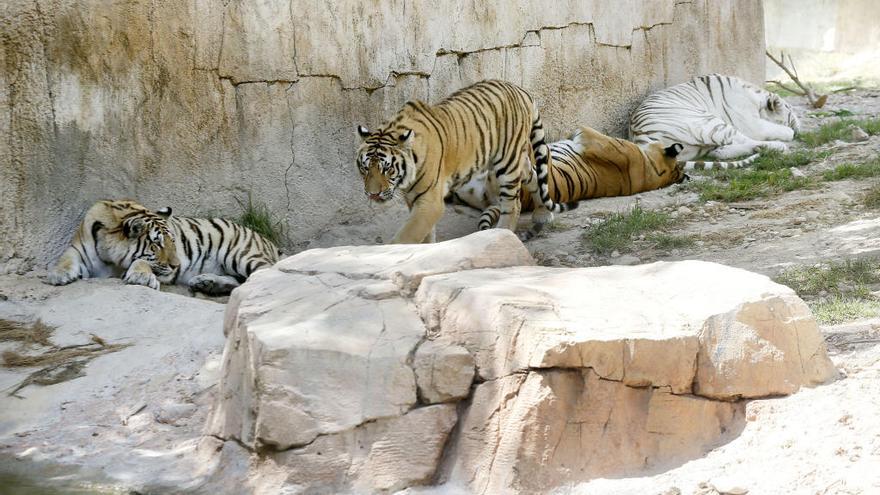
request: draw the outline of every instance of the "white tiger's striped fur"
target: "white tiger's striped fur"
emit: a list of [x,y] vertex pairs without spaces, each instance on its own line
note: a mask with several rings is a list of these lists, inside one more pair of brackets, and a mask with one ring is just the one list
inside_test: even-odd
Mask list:
[[175,283],[189,286],[192,290],[214,295],[229,293],[255,271],[273,264],[278,260],[278,250],[271,242],[252,230],[223,219],[172,217],[170,208],[163,208],[154,212],[133,201],[106,200],[95,203],[87,212],[68,248],[50,269],[47,282],[54,285],[64,285],[81,278],[122,275],[124,282],[158,289],[161,283]]
[[[639,145],[655,141],[682,143],[684,147],[679,159],[685,162],[685,170],[705,168],[727,168],[746,165],[754,161],[761,150],[768,149],[787,151],[785,142],[793,140],[801,125],[793,108],[777,95],[735,77],[713,74],[697,77],[692,80],[655,93],[646,98],[633,113],[630,124],[630,138]],[[722,161],[702,162],[693,160],[705,156]],[[731,162],[724,161],[751,153],[747,159]]]

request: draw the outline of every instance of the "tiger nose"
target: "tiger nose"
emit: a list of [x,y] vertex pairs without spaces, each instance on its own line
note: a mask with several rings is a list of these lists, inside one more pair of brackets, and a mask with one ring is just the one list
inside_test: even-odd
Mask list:
[[368,193],[368,197],[373,200],[380,199],[380,194],[376,193]]

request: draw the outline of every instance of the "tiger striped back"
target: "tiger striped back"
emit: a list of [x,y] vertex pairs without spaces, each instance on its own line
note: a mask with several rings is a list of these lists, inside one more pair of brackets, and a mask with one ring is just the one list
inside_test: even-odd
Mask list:
[[[557,202],[574,202],[592,198],[629,195],[660,188],[682,181],[686,177],[676,159],[682,145],[676,144],[666,147],[657,142],[641,147],[628,141],[607,136],[589,127],[582,127],[569,139],[549,144],[551,158],[548,183],[550,197]],[[455,199],[471,206],[486,210],[483,221],[491,225],[499,215],[494,203],[492,186],[485,186],[488,176],[480,175],[454,194]],[[523,211],[531,211],[535,204],[527,190],[520,197]]]
[[187,285],[194,290],[216,295],[227,293],[255,271],[273,264],[278,260],[278,250],[272,243],[252,230],[223,219],[212,219],[173,217],[170,207],[153,211],[135,202],[126,200],[107,200],[97,202],[87,211],[68,248],[50,269],[47,282],[54,285],[65,285],[80,278],[121,276],[125,282],[159,289],[160,282]]
[[[785,150],[784,141],[792,141],[801,124],[794,109],[779,96],[733,76],[712,74],[697,77],[689,81],[657,92],[647,97],[632,114],[629,129],[631,140],[641,145],[656,141],[668,143],[677,142],[684,146],[679,160],[690,161],[700,157],[707,156],[722,160],[731,160],[743,155],[752,155],[765,148]],[[727,167],[717,160],[707,167]],[[736,165],[745,165],[754,160],[753,156],[747,161],[739,161]],[[688,169],[696,168],[693,163]]]

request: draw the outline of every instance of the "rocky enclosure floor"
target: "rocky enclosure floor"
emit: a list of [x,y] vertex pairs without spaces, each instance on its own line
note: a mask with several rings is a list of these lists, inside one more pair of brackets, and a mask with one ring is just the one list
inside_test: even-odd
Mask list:
[[[560,216],[549,230],[526,245],[541,265],[578,267],[695,259],[722,263],[774,277],[788,267],[880,257],[880,208],[866,206],[864,196],[880,182],[878,177],[832,181],[822,180],[822,174],[842,164],[866,162],[880,157],[880,134],[860,142],[834,141],[811,149],[822,157],[798,168],[797,174],[816,179],[811,187],[740,201],[703,201],[690,183],[632,196],[587,201],[577,210]],[[737,438],[700,458],[669,471],[640,478],[598,480],[563,491],[575,494],[696,494],[737,493],[766,494],[880,494],[880,352],[880,317],[823,327],[830,354],[843,377],[830,385],[804,390],[788,398],[752,401],[747,405],[747,426]],[[664,214],[671,221],[664,234],[690,240],[672,248],[638,238],[617,252],[599,253],[584,241],[584,233],[613,214],[630,211],[634,206]],[[0,276],[0,301],[8,300],[9,311],[0,313],[0,317],[23,318],[22,309],[60,325],[65,291],[91,298],[91,286],[103,291],[105,283],[82,285],[77,289],[44,287],[31,278],[25,281],[15,276]],[[834,95],[821,111],[809,109],[798,99],[790,99],[803,116],[804,131],[814,130],[846,113],[857,119],[880,117],[880,90]],[[346,244],[371,244],[387,240],[396,229],[397,223],[370,227],[342,224],[309,243],[311,247]],[[474,230],[479,213],[459,206],[449,206],[437,232],[441,240],[466,234]],[[145,426],[150,446],[166,441],[164,430],[185,429],[190,439],[198,434],[202,411],[179,426],[161,424],[160,435]],[[129,397],[121,390],[107,396],[121,412],[141,403],[141,397]],[[219,353],[221,343],[218,336],[206,330],[201,352]],[[187,398],[203,391],[196,385],[170,398],[188,404],[206,401]],[[144,420],[164,414],[158,398],[140,413]],[[105,333],[138,317],[107,318]],[[200,373],[195,359],[189,362],[186,377]],[[85,446],[94,431],[84,431],[75,440]],[[410,491],[458,493],[453,487]],[[139,441],[119,441],[119,448],[140,447]],[[6,374],[5,386],[16,382],[22,374]],[[219,314],[206,306],[204,310],[219,322]],[[85,330],[74,329],[74,336],[83,337]],[[792,149],[807,149],[804,144],[795,143]],[[176,384],[173,372],[167,382]],[[73,318],[77,308],[67,308]]]

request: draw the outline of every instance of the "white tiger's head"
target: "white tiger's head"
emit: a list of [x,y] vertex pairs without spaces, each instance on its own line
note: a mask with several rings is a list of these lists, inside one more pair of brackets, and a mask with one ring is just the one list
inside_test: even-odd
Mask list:
[[759,110],[761,117],[765,119],[791,128],[798,135],[800,128],[800,122],[796,112],[790,104],[777,95],[768,91],[764,91],[766,98],[764,103]]
[[364,181],[364,192],[370,200],[382,203],[391,199],[396,189],[400,187],[406,187],[415,175],[416,156],[412,148],[413,130],[404,128],[385,128],[372,132],[363,126],[358,126],[358,133],[363,140],[357,152],[357,163],[358,169]]

